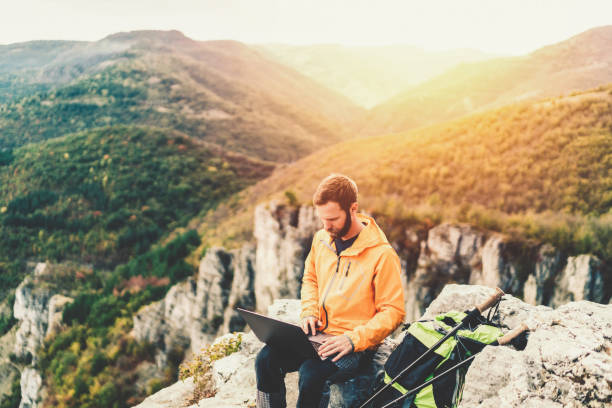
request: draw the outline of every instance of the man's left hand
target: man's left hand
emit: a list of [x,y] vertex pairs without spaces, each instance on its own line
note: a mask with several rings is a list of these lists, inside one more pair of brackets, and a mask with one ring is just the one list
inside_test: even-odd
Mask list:
[[338,352],[338,355],[331,360],[334,362],[338,360],[353,351],[353,347],[349,339],[346,335],[340,335],[338,336],[330,337],[322,343],[318,350],[319,355],[326,358]]

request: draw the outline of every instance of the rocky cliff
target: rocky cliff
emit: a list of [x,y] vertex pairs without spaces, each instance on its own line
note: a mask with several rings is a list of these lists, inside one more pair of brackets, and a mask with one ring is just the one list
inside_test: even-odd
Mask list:
[[[134,315],[134,338],[156,345],[156,364],[143,371],[142,382],[161,375],[168,362],[168,355],[174,350],[184,351],[187,359],[222,334],[243,329],[244,323],[233,309],[241,307],[265,312],[276,298],[298,298],[304,261],[309,251],[312,237],[320,225],[312,206],[292,207],[273,202],[256,207],[255,212],[254,241],[234,251],[218,247],[209,248],[200,263],[198,274],[173,287],[162,300],[144,307]],[[468,225],[456,224],[440,224],[423,234],[407,229],[405,233],[406,240],[392,243],[401,259],[408,322],[417,319],[440,293],[445,284],[455,283],[497,286],[530,304],[558,307],[568,302],[586,300],[607,304],[612,291],[608,267],[590,253],[568,258],[549,244],[526,248],[518,246],[504,235],[478,230]],[[17,290],[14,314],[20,321],[11,350],[18,358],[36,360],[35,351],[45,337],[60,327],[63,307],[70,299],[44,285],[36,284],[37,278],[51,270],[47,264],[37,264],[33,274],[22,283]],[[33,406],[39,391],[36,374],[24,368],[22,372],[23,403]]]
[[[244,323],[233,309],[240,307],[264,311],[277,298],[298,298],[304,261],[310,249],[312,235],[321,226],[312,206],[290,207],[273,202],[256,207],[254,221],[254,242],[232,252],[219,247],[208,249],[200,264],[198,276],[173,287],[164,299],[143,308],[134,317],[134,336],[140,340],[146,340],[157,345],[157,365],[160,372],[165,365],[169,351],[174,348],[186,349],[188,358],[222,334],[243,329]],[[502,234],[479,231],[468,225],[447,223],[434,227],[423,237],[413,231],[407,230],[405,235],[410,238],[410,248],[401,243],[391,242],[401,257],[407,316],[405,321],[415,321],[448,283],[478,284],[493,287],[497,286],[531,304],[559,306],[570,301],[586,300],[601,302],[609,300],[610,282],[604,281],[604,266],[593,254],[566,258],[549,244],[528,248],[519,247]]]
[[537,247],[521,247],[502,234],[479,231],[468,225],[445,223],[428,230],[427,239],[420,242],[421,251],[418,256],[416,271],[405,271],[407,279],[406,296],[407,321],[412,321],[418,318],[433,299],[439,294],[442,287],[448,283],[464,283],[477,284],[493,287],[498,286],[506,292],[522,298],[532,304],[541,304],[556,307],[571,301],[588,300],[600,303],[609,301],[612,282],[604,280],[604,266],[598,258],[588,254],[564,258],[562,254],[548,243]]
[[143,307],[134,317],[134,335],[136,339],[153,343],[157,346],[156,364],[160,373],[165,366],[169,351],[178,348],[187,351],[186,356],[199,352],[204,345],[209,344],[219,335],[244,329],[244,322],[235,311],[236,307],[265,311],[274,299],[285,297],[295,298],[299,296],[304,261],[308,253],[313,234],[320,226],[312,206],[290,207],[273,202],[256,208],[254,230],[255,244],[247,244],[239,249],[229,251],[219,247],[209,248],[199,264],[198,275],[174,286],[162,300]]
[[33,367],[37,360],[37,350],[43,343],[44,339],[60,330],[62,326],[62,313],[64,308],[72,299],[57,292],[56,288],[48,285],[44,282],[44,278],[52,274],[54,269],[53,265],[45,263],[38,263],[34,268],[32,274],[27,276],[16,290],[13,314],[18,321],[13,348],[13,357],[25,365],[21,373],[21,400],[19,408],[36,408],[39,395],[41,391],[42,379],[39,372]]
[[[533,306],[507,294],[500,303],[499,312],[504,331],[525,322],[531,328],[524,350],[518,350],[510,346],[486,347],[475,359],[467,373],[461,408],[510,407],[582,407],[603,408],[612,404],[612,305],[602,305],[587,301],[571,302],[556,309],[544,306]],[[262,345],[252,334],[245,334],[243,343],[239,351],[214,363],[215,395],[189,407],[238,407],[253,406],[255,392],[254,357]],[[401,341],[402,332],[393,339],[388,338],[376,353],[373,361],[357,379],[330,385],[329,390],[331,395],[329,407],[354,407],[372,391],[377,372],[394,346]],[[423,318],[430,318],[436,314],[453,310],[467,310],[491,295],[492,288],[474,285],[446,285],[424,314]],[[192,379],[177,383],[151,396],[137,407],[145,408],[180,407],[190,397],[194,387]],[[273,316],[290,321],[296,321],[299,313],[299,300],[282,300],[274,303],[268,312]],[[287,376],[288,406],[296,401],[297,378],[294,373]]]

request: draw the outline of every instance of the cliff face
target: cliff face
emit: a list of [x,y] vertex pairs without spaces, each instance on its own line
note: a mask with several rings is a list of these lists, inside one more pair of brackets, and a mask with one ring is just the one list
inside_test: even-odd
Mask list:
[[[227,251],[222,248],[210,248],[201,260],[198,276],[175,286],[163,300],[144,307],[134,317],[134,334],[137,339],[148,341],[158,346],[157,365],[160,371],[166,365],[168,351],[177,347],[187,350],[187,358],[221,334],[244,329],[244,323],[233,309],[241,307],[265,312],[276,298],[298,298],[305,259],[309,251],[313,234],[321,227],[312,205],[293,208],[272,202],[255,208],[254,242],[237,250]],[[606,300],[603,267],[600,261],[592,255],[565,258],[553,247],[547,244],[526,253],[500,234],[483,232],[463,224],[442,224],[429,230],[426,238],[407,230],[405,235],[410,238],[410,249],[398,243],[392,243],[401,257],[407,317],[406,322],[418,319],[447,283],[459,283],[501,287],[504,291],[522,297],[527,303],[559,306],[570,301],[589,300],[600,303]]]
[[[560,252],[547,243],[538,248],[518,248],[504,236],[496,233],[490,234],[478,231],[467,225],[453,224],[442,224],[429,230],[427,238],[420,242],[421,246],[416,269],[412,275],[409,271],[404,271],[409,276],[406,291],[406,308],[408,321],[415,321],[424,311],[426,306],[439,294],[442,287],[448,283],[466,283],[483,285],[491,287],[498,286],[506,292],[519,296],[529,303],[549,305],[556,307],[571,301],[588,300],[600,303],[606,301],[610,291],[606,286],[612,282],[604,282],[603,266],[600,260],[591,255],[563,258]],[[536,251],[534,255],[529,252]]]
[[46,263],[38,263],[35,267],[32,276],[27,276],[16,290],[15,300],[13,313],[15,318],[19,321],[12,353],[19,359],[26,362],[26,366],[21,373],[21,391],[22,397],[19,408],[36,408],[38,397],[41,391],[42,379],[39,372],[32,366],[37,362],[37,349],[42,345],[45,338],[53,334],[61,328],[63,307],[73,300],[54,291],[56,290],[38,282],[40,277],[52,273],[53,267]]
[[163,300],[144,307],[134,316],[134,335],[136,339],[153,343],[158,349],[156,360],[159,371],[166,366],[168,352],[173,348],[180,348],[187,351],[187,356],[198,352],[204,345],[209,344],[219,335],[244,329],[244,322],[235,311],[236,307],[249,309],[266,310],[273,300],[284,297],[298,298],[304,261],[309,249],[313,234],[318,228],[318,221],[312,207],[291,208],[274,203],[257,207],[255,214],[255,245],[248,244],[239,249],[230,251],[217,247],[209,248],[201,261],[197,278],[191,278],[173,287]]
[[[612,404],[612,357],[609,352],[612,347],[612,305],[602,305],[586,301],[572,302],[555,309],[544,306],[533,306],[507,294],[500,303],[499,312],[503,331],[516,327],[521,323],[527,323],[531,331],[524,349],[519,351],[511,346],[487,346],[474,360],[468,371],[463,392],[462,408],[515,407],[581,407],[604,408]],[[250,333],[245,335],[240,351],[213,363],[216,396],[204,399],[189,408],[253,406],[256,391],[254,359],[262,344]],[[359,378],[329,386],[331,408],[356,407],[373,390],[376,375],[392,349],[402,338],[401,332],[395,339],[387,338]],[[438,313],[470,309],[488,297],[493,289],[476,285],[446,285],[424,314],[423,318],[431,318]],[[193,391],[193,381],[189,379],[162,390],[143,401],[139,408],[180,407]],[[282,300],[275,302],[268,314],[287,321],[297,321],[299,314],[299,300]],[[285,377],[288,407],[294,405],[297,395],[297,374],[292,372]]]
[[155,360],[160,371],[165,367],[168,352],[173,348],[182,348],[190,354],[199,351],[205,344],[209,344],[218,334],[240,329],[244,326],[238,322],[238,318],[234,310],[234,307],[253,308],[255,304],[253,287],[254,273],[253,267],[255,250],[253,246],[247,245],[238,250],[226,251],[221,248],[211,248],[201,260],[198,275],[174,286],[162,300],[143,307],[134,317],[134,335],[136,339],[153,343],[159,349]]
[[[208,249],[201,261],[197,275],[173,287],[162,300],[143,307],[134,317],[134,338],[153,343],[157,350],[155,366],[144,371],[142,381],[161,375],[167,364],[169,352],[177,349],[185,351],[186,359],[222,334],[244,329],[244,323],[233,309],[240,307],[266,312],[275,300],[281,298],[298,298],[304,261],[309,251],[312,237],[320,225],[313,208],[309,206],[294,208],[272,203],[258,206],[255,212],[254,242],[232,251],[217,247]],[[448,283],[456,283],[497,286],[531,304],[558,307],[568,302],[584,300],[607,302],[610,296],[610,282],[605,279],[604,264],[594,256],[589,254],[566,258],[555,248],[547,244],[526,253],[500,234],[483,232],[462,224],[443,224],[433,228],[424,236],[413,231],[405,231],[406,242],[392,244],[400,255],[406,303],[407,321],[417,320]],[[42,344],[44,338],[61,327],[61,313],[65,304],[72,300],[57,291],[36,283],[36,277],[49,273],[49,265],[38,263],[32,277],[26,278],[17,290],[14,312],[19,324],[11,350],[18,358],[36,360],[36,348]],[[23,406],[35,406],[40,386],[39,376],[30,368],[22,370]]]
[[258,206],[255,211],[254,237],[257,244],[256,249],[256,267],[255,282],[256,304],[258,310],[265,310],[274,300],[282,297],[297,298],[300,291],[305,259],[308,254],[314,233],[321,227],[313,206],[301,206],[297,209],[285,207],[276,203]]

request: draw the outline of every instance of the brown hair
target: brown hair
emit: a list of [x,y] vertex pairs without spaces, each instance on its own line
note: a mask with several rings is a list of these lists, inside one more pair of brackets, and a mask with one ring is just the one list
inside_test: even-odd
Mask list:
[[339,174],[332,174],[323,179],[317,188],[313,197],[314,206],[323,205],[330,201],[337,202],[343,210],[348,211],[350,207],[357,199],[358,190],[355,182],[347,176]]

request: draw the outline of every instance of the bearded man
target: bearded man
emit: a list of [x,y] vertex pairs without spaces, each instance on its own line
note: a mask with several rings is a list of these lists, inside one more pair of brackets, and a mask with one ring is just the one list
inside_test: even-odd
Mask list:
[[258,354],[256,361],[257,390],[257,407],[281,408],[286,406],[284,377],[286,373],[299,370],[299,393],[297,406],[313,408],[328,405],[321,399],[326,380],[343,372],[353,373],[368,350],[372,350],[402,322],[404,317],[404,301],[400,275],[400,260],[382,231],[371,217],[358,213],[357,186],[349,177],[334,173],[323,180],[314,193],[313,203],[324,228],[315,234],[309,255],[306,259],[301,291],[301,324],[305,334],[325,333],[331,335],[317,350],[321,358],[303,358],[266,345]]

